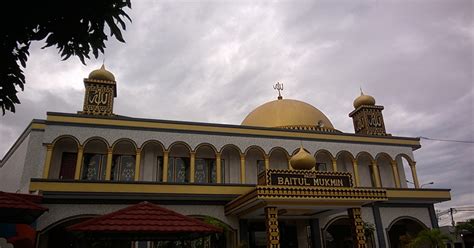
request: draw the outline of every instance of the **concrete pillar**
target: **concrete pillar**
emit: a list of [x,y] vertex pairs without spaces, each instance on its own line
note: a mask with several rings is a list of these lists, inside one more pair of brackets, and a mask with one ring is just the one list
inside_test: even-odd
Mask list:
[[371,164],[372,168],[373,175],[375,182],[375,187],[380,188],[382,187],[380,178],[380,174],[378,168],[378,166],[376,160],[372,160]]
[[106,171],[106,176],[105,180],[110,180],[111,178],[112,161],[113,157],[113,148],[109,147],[107,153]]
[[333,172],[337,172],[337,159],[335,158],[331,158],[332,162],[332,168]]
[[141,149],[139,148],[137,148],[136,153],[135,164],[135,168],[134,181],[139,181],[140,175],[140,171],[141,155]]
[[53,145],[48,143],[46,148],[47,148],[45,161],[44,166],[43,175],[43,179],[48,179],[49,175],[50,168],[51,166],[51,162],[53,150]]
[[222,170],[221,157],[221,153],[217,152],[215,156],[216,156],[216,176],[217,178],[216,182],[218,183],[222,183]]
[[270,160],[269,155],[264,155],[264,159],[265,167],[266,170],[270,169]]
[[353,169],[354,175],[354,181],[355,187],[359,187],[360,185],[359,173],[358,168],[358,163],[356,159],[353,159],[352,162]]
[[420,187],[417,175],[416,168],[416,162],[412,162],[410,163],[410,167],[412,174],[413,180],[415,187],[416,188],[420,188]]
[[354,246],[352,247],[357,248],[365,248],[367,247],[364,230],[363,221],[361,217],[361,208],[349,208],[348,210],[348,214],[350,221],[351,225],[352,237]]
[[169,162],[169,151],[163,151],[163,177],[162,181],[164,182],[168,182],[168,178]]
[[196,153],[191,151],[190,154],[190,177],[189,181],[190,183],[194,183],[195,175],[195,157]]
[[280,246],[280,236],[278,222],[278,209],[275,207],[265,207],[265,216],[266,228],[267,244],[267,248],[279,248]]
[[394,160],[391,161],[392,173],[393,175],[396,188],[400,188],[401,186],[399,173],[397,164],[398,163]]
[[240,181],[243,185],[246,181],[246,177],[245,172],[246,174],[245,168],[246,170],[245,165],[245,154],[241,153],[240,156]]
[[83,162],[83,155],[84,147],[81,145],[79,145],[78,148],[77,159],[76,163],[74,179],[76,180],[80,180],[81,174],[80,176],[81,170],[81,169]]

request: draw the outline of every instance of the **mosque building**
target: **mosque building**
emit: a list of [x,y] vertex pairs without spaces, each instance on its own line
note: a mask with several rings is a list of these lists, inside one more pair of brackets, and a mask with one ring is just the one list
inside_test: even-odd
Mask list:
[[[85,247],[77,240],[82,238],[97,239],[105,243],[120,240],[114,247],[305,247],[402,247],[420,230],[439,227],[433,204],[450,200],[450,189],[420,188],[413,151],[421,147],[419,138],[394,136],[386,132],[382,111],[384,107],[376,104],[374,97],[362,93],[354,101],[354,109],[348,116],[353,119],[355,133],[345,133],[336,129],[327,116],[311,104],[296,100],[283,98],[280,93],[277,99],[260,105],[248,114],[240,125],[147,119],[121,116],[113,113],[114,100],[117,96],[117,83],[113,74],[102,66],[84,79],[85,91],[83,110],[77,113],[48,112],[45,120],[33,120],[0,162],[0,190],[20,205],[35,197],[25,212],[34,217],[27,226],[34,233],[31,247]],[[19,234],[18,230],[3,235],[7,241]],[[0,213],[0,228],[7,222]],[[198,232],[213,234],[203,239]],[[194,229],[183,229],[190,225],[202,225]],[[165,231],[153,230],[164,225]],[[15,212],[9,206],[8,216]],[[31,205],[36,204],[34,215]],[[415,187],[408,187],[411,180]],[[184,241],[186,236],[193,241]],[[276,89],[283,89],[278,83]]]

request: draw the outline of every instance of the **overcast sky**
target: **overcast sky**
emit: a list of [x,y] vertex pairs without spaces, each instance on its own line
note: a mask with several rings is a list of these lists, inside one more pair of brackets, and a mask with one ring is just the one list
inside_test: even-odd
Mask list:
[[[275,99],[277,94],[272,87],[278,80],[284,84],[283,97],[305,101],[315,106],[325,113],[338,130],[353,133],[352,121],[347,115],[353,110],[352,102],[359,94],[359,87],[376,98],[377,104],[385,106],[384,115],[387,131],[397,136],[419,137],[474,141],[474,106],[473,53],[474,45],[473,2],[452,0],[388,1],[283,1],[279,2],[231,1],[134,1],[129,13],[134,22],[128,24],[124,44],[111,39],[107,44],[105,59],[107,68],[115,74],[118,84],[118,93],[114,109],[115,114],[145,118],[239,124],[250,111],[262,103]],[[102,64],[102,57],[82,65],[76,57],[62,62],[55,48],[39,49],[43,44],[39,42],[33,44],[27,66],[25,91],[19,94],[21,102],[15,114],[8,113],[0,119],[0,156],[4,155],[33,118],[45,119],[47,111],[74,113],[82,109],[84,90],[82,79]],[[451,207],[474,206],[474,144],[422,140],[422,148],[415,152],[420,183],[435,182],[425,187],[451,188],[452,200],[435,206],[442,210]],[[474,216],[474,212],[459,212],[454,216],[457,221]],[[440,224],[449,223],[445,217]]]

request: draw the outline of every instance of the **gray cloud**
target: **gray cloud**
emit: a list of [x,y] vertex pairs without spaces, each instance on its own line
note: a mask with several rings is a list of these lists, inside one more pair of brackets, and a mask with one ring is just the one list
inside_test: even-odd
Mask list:
[[[277,96],[271,87],[277,80],[285,84],[284,97],[302,100],[314,105],[324,112],[338,129],[353,133],[352,122],[347,115],[352,109],[352,101],[358,94],[359,87],[376,98],[378,103],[385,106],[384,115],[388,132],[398,136],[422,136],[447,139],[474,140],[473,40],[474,36],[472,1],[422,1],[342,1],[216,2],[133,1],[132,22],[125,33],[126,45],[110,40],[106,52],[106,66],[115,73],[118,83],[118,95],[115,106],[116,114],[148,118],[184,120],[238,124],[253,108]],[[99,67],[101,59],[84,66],[75,58],[62,62],[54,49],[40,50],[41,44],[34,44],[28,64],[26,91],[20,95],[22,102],[16,114],[8,114],[1,118],[0,132],[1,136],[0,152],[4,154],[32,118],[45,118],[45,111],[75,112],[81,109],[83,93],[82,79],[92,70]],[[473,145],[422,140],[423,147],[415,153],[420,181],[424,182],[435,181],[431,187],[451,188],[453,200],[436,206],[441,209],[453,206],[474,205],[473,186]],[[464,212],[456,216],[460,220],[474,214]]]

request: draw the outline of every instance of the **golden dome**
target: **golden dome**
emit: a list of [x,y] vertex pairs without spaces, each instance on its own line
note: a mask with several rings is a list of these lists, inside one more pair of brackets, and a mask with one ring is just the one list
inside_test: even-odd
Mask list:
[[315,167],[316,163],[316,159],[310,154],[304,150],[302,146],[301,146],[299,150],[296,154],[291,157],[290,162],[290,164],[294,170],[309,170]]
[[243,120],[242,125],[250,126],[269,127],[273,127],[304,130],[334,130],[332,123],[330,121],[321,111],[309,104],[301,101],[289,99],[280,99],[268,102],[258,107],[248,114],[246,118]]
[[89,74],[88,79],[100,80],[111,81],[115,82],[115,78],[113,74],[110,71],[106,70],[104,64],[102,64],[101,68],[97,69],[93,71]]
[[374,97],[373,97],[369,95],[364,95],[362,91],[361,90],[361,95],[355,99],[353,105],[355,109],[363,105],[370,105],[372,106],[376,104]]

